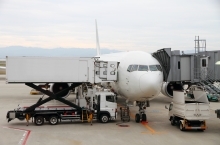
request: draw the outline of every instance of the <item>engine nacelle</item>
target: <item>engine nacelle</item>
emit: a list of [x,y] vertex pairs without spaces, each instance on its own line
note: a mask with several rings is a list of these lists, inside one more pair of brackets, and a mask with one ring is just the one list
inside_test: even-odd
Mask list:
[[164,82],[162,86],[161,93],[166,96],[169,97],[171,97],[172,99],[173,95],[173,90],[183,90],[182,84],[180,82],[179,84],[174,82],[175,83],[171,82]]
[[[50,91],[54,93],[55,94],[61,91],[62,90],[67,88],[71,86],[67,83],[55,83],[50,86]],[[68,97],[70,93],[70,89],[69,91],[66,91],[59,95],[60,96],[64,98]]]

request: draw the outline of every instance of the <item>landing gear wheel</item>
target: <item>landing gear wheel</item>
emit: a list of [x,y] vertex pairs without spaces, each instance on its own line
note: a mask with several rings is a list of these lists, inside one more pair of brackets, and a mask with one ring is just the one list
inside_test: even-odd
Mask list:
[[136,123],[139,123],[140,121],[140,116],[141,115],[137,114],[136,113],[135,118]]
[[185,129],[183,126],[183,125],[180,121],[179,125],[179,129],[182,131],[186,130]]
[[52,125],[54,125],[58,124],[58,117],[56,116],[51,116],[49,119],[49,123]]
[[35,125],[39,126],[44,124],[44,118],[41,116],[36,116],[34,120]]
[[102,123],[106,123],[110,120],[109,119],[108,115],[104,114],[102,114],[100,118],[100,120]]
[[146,123],[147,119],[146,114],[142,114],[142,121],[145,121]]
[[171,125],[174,126],[175,126],[175,118],[173,116],[170,121],[171,121]]

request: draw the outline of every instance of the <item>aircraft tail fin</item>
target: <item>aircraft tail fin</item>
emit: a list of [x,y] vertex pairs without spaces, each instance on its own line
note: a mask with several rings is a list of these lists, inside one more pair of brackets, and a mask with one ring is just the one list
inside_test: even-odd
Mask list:
[[99,39],[98,34],[97,21],[95,19],[96,27],[96,46],[97,54],[95,55],[99,56],[100,54],[100,50]]

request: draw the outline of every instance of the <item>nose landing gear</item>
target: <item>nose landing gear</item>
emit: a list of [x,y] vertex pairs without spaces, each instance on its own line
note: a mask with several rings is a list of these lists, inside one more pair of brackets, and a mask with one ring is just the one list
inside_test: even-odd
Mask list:
[[139,105],[139,114],[138,112],[135,116],[135,120],[138,124],[141,120],[142,121],[146,122],[147,121],[147,117],[145,113],[146,106],[147,107],[149,107],[149,101],[145,101],[147,102],[139,102],[135,103],[137,104],[138,107]]

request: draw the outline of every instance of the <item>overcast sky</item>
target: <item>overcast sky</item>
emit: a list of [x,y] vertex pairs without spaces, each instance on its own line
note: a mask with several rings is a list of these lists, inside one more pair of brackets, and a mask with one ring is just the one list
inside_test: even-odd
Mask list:
[[0,47],[11,46],[22,46],[48,48],[55,48],[59,47],[66,48],[96,48],[95,27],[95,18],[98,22],[99,38],[101,48],[115,49],[123,51],[140,50],[148,52],[152,52],[162,48],[168,48],[184,50],[194,49],[194,37],[199,35],[201,39],[206,39],[207,46],[207,50],[220,50],[220,0],[131,0],[76,0],[34,0],[0,0]]

